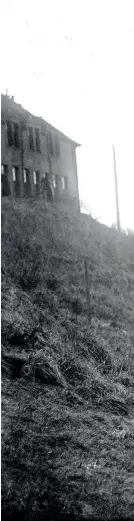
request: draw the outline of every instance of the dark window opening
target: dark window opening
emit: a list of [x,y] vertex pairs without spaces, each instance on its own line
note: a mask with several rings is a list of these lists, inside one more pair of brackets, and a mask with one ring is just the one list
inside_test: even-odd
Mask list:
[[33,128],[31,127],[29,127],[29,146],[31,150],[34,150],[34,143]]
[[59,140],[57,134],[55,137],[55,145],[56,157],[60,157],[60,153]]
[[48,154],[52,156],[53,154],[53,141],[51,133],[49,132],[47,136],[47,142],[48,150]]
[[39,129],[35,129],[35,133],[36,143],[36,149],[39,153],[41,151],[40,138],[40,136]]
[[40,192],[40,176],[39,171],[34,171],[33,174],[33,179],[35,190],[35,194],[38,196]]
[[14,195],[16,196],[20,196],[20,175],[19,168],[16,166],[12,168],[13,186],[14,184]]
[[9,120],[7,123],[7,132],[8,144],[9,146],[13,146],[13,135],[12,128],[12,124]]
[[19,135],[19,125],[16,123],[14,123],[14,144],[16,148],[19,148],[20,144]]
[[1,195],[4,196],[9,196],[10,194],[10,187],[8,177],[8,166],[6,165],[1,165]]
[[23,171],[23,175],[24,191],[24,196],[26,196],[30,197],[31,193],[31,186],[30,177],[30,173],[28,169],[24,169]]

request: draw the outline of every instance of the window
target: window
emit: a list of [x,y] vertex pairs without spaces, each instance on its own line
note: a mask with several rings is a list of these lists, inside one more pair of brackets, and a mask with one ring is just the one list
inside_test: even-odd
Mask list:
[[65,189],[67,192],[68,188],[68,177],[63,178],[65,179]]
[[6,165],[1,165],[1,195],[4,196],[9,196],[10,194],[10,186],[8,178],[8,166]]
[[14,195],[16,196],[20,196],[21,189],[20,182],[20,175],[19,168],[16,166],[15,165],[12,169],[13,184],[14,186]]
[[60,153],[59,142],[58,135],[55,135],[55,145],[56,157],[60,157]]
[[27,181],[27,173],[25,168],[23,171],[23,178],[25,184]]
[[56,188],[56,177],[57,176],[53,175],[52,180],[52,185],[55,191]]
[[15,182],[16,180],[16,167],[13,167],[12,170],[13,181]]
[[48,151],[49,154],[52,155],[53,155],[53,141],[51,133],[49,132],[47,136]]
[[34,171],[33,174],[33,180],[35,186],[37,183],[37,178],[36,171]]
[[14,144],[16,148],[19,148],[20,144],[19,139],[19,125],[16,123],[14,123]]
[[23,172],[23,179],[24,183],[29,183],[30,181],[30,174],[28,169],[24,169]]
[[31,127],[29,127],[29,146],[31,150],[34,150],[34,143],[33,128]]
[[2,176],[6,174],[7,176],[8,172],[8,166],[7,165],[3,165],[2,163],[1,168],[1,174]]
[[39,153],[41,151],[40,140],[40,136],[39,129],[36,128],[35,131],[36,147],[36,149]]
[[[33,174],[33,179],[34,185],[40,184],[39,183],[39,178],[40,176],[39,171],[34,171]],[[43,174],[43,178],[45,175],[46,174]]]
[[61,179],[61,186],[62,190],[65,190],[65,178],[63,176]]
[[12,124],[9,120],[7,123],[7,131],[8,145],[11,146],[13,145],[13,137],[12,128]]
[[24,196],[26,196],[30,197],[31,193],[31,186],[30,173],[28,169],[24,169],[23,171],[23,175],[24,189]]
[[19,167],[17,166],[16,166],[12,168],[12,172],[13,180],[14,182],[18,180],[19,171]]
[[68,189],[68,178],[66,177],[62,177],[61,180],[61,187],[63,191],[67,191]]
[[34,171],[33,174],[33,179],[35,190],[35,195],[38,196],[40,192],[40,175],[39,171]]

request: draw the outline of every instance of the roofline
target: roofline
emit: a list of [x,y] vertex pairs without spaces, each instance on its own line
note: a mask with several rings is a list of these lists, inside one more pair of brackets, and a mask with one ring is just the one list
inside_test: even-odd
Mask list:
[[[2,97],[9,100],[8,101],[15,105],[27,114],[32,117],[39,122],[43,123],[41,124],[46,124],[53,129],[53,130],[58,131],[59,134],[69,141],[74,144],[75,148],[76,148],[82,145],[78,143],[67,136],[65,134],[55,127],[50,123],[40,116],[35,116],[35,115],[31,113],[20,104],[13,100],[11,96],[10,98],[9,95],[5,94],[1,94],[1,98]],[[2,105],[1,108],[2,110]]]
[[75,146],[76,147],[80,146],[82,145],[78,143],[74,140],[70,138],[65,134],[57,128],[52,125],[52,124],[45,120],[43,119],[45,118],[40,117],[42,118],[35,116],[33,116],[38,118],[36,119],[41,119],[41,121],[45,124],[50,125],[48,126],[55,130],[59,132],[58,133],[69,141],[73,143]]

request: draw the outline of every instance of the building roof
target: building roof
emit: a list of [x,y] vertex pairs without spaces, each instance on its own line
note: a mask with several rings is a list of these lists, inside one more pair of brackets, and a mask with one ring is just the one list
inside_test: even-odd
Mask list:
[[69,141],[73,144],[75,148],[79,146],[80,146],[80,144],[76,142],[57,129],[41,117],[38,117],[32,114],[25,109],[19,104],[15,102],[13,97],[9,97],[6,93],[6,95],[2,94],[1,97],[1,117],[2,121],[15,117],[15,119],[19,122],[25,124],[23,125],[30,124],[34,124],[41,127],[43,132],[43,130],[45,130],[46,125],[50,131],[51,130],[52,130],[59,134],[62,138]]

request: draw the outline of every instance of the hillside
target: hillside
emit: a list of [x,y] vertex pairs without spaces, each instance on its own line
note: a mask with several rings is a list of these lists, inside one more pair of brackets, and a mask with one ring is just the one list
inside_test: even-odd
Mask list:
[[[42,202],[20,202],[4,199],[2,203],[2,521],[9,521],[91,521],[132,520],[134,516],[134,465],[133,461],[134,423],[134,263],[134,238],[126,236],[99,224],[89,216],[82,215],[76,216],[74,212],[59,205],[46,205]],[[88,321],[87,311],[84,266],[84,258],[88,258],[91,302],[91,322]]]

